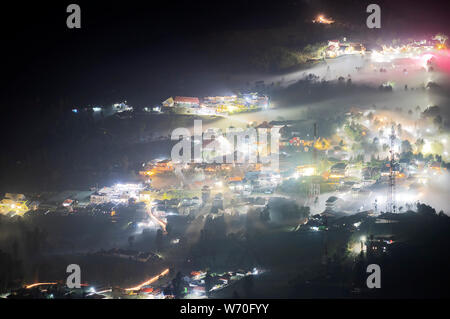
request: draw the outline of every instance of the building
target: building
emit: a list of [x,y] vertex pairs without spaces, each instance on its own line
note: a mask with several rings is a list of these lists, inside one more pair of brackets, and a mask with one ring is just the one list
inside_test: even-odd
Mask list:
[[333,165],[330,170],[330,178],[343,178],[343,177],[347,176],[347,164],[342,162]]
[[95,193],[90,196],[90,203],[93,204],[101,204],[109,202],[109,199],[107,195],[103,193]]
[[199,97],[188,97],[176,96],[174,100],[174,106],[179,107],[198,107],[200,106],[200,102],[198,98]]
[[308,164],[310,165],[303,165],[297,166],[296,170],[298,174],[298,176],[314,176],[316,173],[316,165],[312,164]]
[[154,168],[157,173],[168,172],[170,172],[174,170],[173,165],[171,160],[168,159],[157,162],[154,167]]
[[325,211],[332,211],[336,210],[339,205],[342,201],[341,199],[335,196],[332,196],[328,198],[325,204],[326,208],[325,207]]
[[327,47],[325,52],[327,57],[332,58],[334,58],[342,55],[355,54],[359,54],[364,55],[366,50],[366,48],[360,43],[348,43],[344,37],[343,41],[337,40],[329,40],[328,43],[328,47]]
[[162,105],[165,107],[173,107],[174,105],[174,99],[171,97],[169,97],[169,98],[162,102]]
[[223,96],[207,97],[203,98],[203,101],[206,106],[214,105],[220,103],[232,103],[236,102],[237,98],[236,94],[231,96]]
[[143,188],[141,184],[116,184],[111,187],[104,187],[96,192],[90,195],[90,204],[101,204],[110,202],[117,203],[128,203],[130,199],[138,200],[140,195],[139,195]]
[[388,252],[389,246],[393,244],[395,242],[393,236],[375,236],[371,235],[367,241],[367,253],[373,256],[378,256]]
[[25,200],[25,196],[22,194],[16,194],[6,193],[5,198],[0,201],[0,214],[22,215],[27,212],[29,208],[27,205],[27,201]]

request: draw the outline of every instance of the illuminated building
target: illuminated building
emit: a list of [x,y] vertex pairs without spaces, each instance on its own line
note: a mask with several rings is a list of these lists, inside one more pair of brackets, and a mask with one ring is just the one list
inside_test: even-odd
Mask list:
[[346,177],[348,172],[347,169],[347,164],[343,163],[339,163],[335,164],[331,167],[330,172],[329,178],[334,179],[332,178],[337,178],[337,179]]
[[25,196],[22,194],[14,194],[6,193],[5,198],[0,201],[0,214],[8,214],[17,215],[21,216],[28,211],[29,211],[29,207],[27,205],[27,201],[25,200]]
[[316,166],[314,165],[300,165],[302,166],[297,166],[297,174],[300,176],[314,176],[316,173]]
[[339,40],[332,40],[328,41],[328,47],[327,47],[325,52],[327,57],[332,58],[334,58],[342,55],[355,54],[359,54],[364,55],[366,51],[366,48],[360,43],[349,43],[345,41],[345,38],[343,42]]
[[173,107],[174,105],[174,101],[172,97],[170,97],[161,103],[163,104],[162,105],[166,107]]
[[326,208],[325,209],[326,212],[330,211],[334,211],[337,207],[342,201],[341,199],[335,196],[332,196],[328,198],[325,204]]
[[130,199],[137,200],[142,189],[142,185],[138,184],[116,184],[111,187],[104,187],[96,192],[90,196],[90,202],[94,204],[99,204],[111,202],[116,203],[128,203]]
[[180,107],[198,107],[200,106],[200,102],[198,98],[199,97],[184,97],[176,96],[174,100],[174,105]]

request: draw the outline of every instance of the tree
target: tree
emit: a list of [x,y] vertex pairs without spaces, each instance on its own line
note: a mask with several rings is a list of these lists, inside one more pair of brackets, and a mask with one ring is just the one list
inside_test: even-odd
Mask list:
[[449,219],[450,217],[449,216],[445,214],[443,210],[441,210],[438,215],[439,217]]
[[440,33],[436,34],[433,38],[433,40],[437,40],[438,41],[442,44],[446,44],[445,43],[448,38],[445,34]]
[[128,239],[128,243],[130,247],[132,247],[134,243],[135,239],[135,237],[133,236],[129,236]]
[[429,206],[425,204],[417,203],[417,212],[420,214],[431,216],[436,216],[436,210],[430,206]]
[[415,144],[417,152],[417,153],[421,153],[424,145],[425,143],[423,139],[421,138],[420,138],[416,140]]
[[412,151],[412,147],[409,141],[407,140],[403,140],[401,143],[401,152],[403,153],[407,153]]
[[260,213],[260,220],[264,222],[269,222],[270,220],[270,212],[268,208],[268,206],[266,206]]
[[176,299],[179,299],[182,295],[182,287],[183,289],[182,282],[182,276],[181,272],[178,272],[174,279],[172,280],[173,292]]
[[397,126],[397,131],[399,136],[401,136],[402,132],[402,125],[399,123]]
[[364,252],[362,251],[361,251],[358,257],[357,257],[353,266],[353,285],[356,287],[364,287],[366,276],[366,272]]
[[441,115],[437,115],[433,120],[433,122],[436,126],[440,126],[442,123],[442,119]]
[[212,279],[209,270],[208,270],[206,275],[205,278],[205,289],[206,295],[208,298],[210,294],[210,290],[212,289]]
[[378,137],[374,137],[373,140],[373,142],[372,143],[376,145],[380,144],[379,143],[379,138]]
[[431,143],[431,152],[434,154],[441,155],[443,153],[444,149],[444,147],[442,143],[437,141],[435,141]]

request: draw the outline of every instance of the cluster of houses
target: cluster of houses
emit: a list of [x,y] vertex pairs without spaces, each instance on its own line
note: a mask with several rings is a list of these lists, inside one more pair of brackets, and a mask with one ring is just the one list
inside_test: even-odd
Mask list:
[[270,103],[268,96],[261,96],[256,93],[247,93],[249,94],[244,94],[225,96],[219,96],[205,97],[201,99],[194,97],[176,96],[175,98],[171,97],[162,102],[163,110],[175,110],[179,112],[184,112],[192,114],[207,115],[215,115],[242,112],[264,108],[268,108]]
[[339,57],[339,56],[352,54],[356,54],[365,55],[366,49],[363,44],[359,43],[352,42],[348,42],[346,38],[341,39],[343,40],[328,40],[328,46],[325,51],[326,57],[331,58]]
[[94,193],[90,197],[90,204],[101,204],[110,202],[119,203],[123,203],[125,204],[129,202],[129,200],[135,200],[139,199],[139,193],[143,190],[143,186],[139,184],[116,184],[110,187],[104,187]]
[[[372,54],[404,53],[419,53],[435,49],[442,49],[446,47],[442,40],[433,39],[431,40],[417,40],[398,42],[397,45],[382,45],[372,50]],[[353,55],[357,54],[362,55],[366,55],[366,49],[363,44],[355,42],[349,42],[345,37],[341,39],[329,40],[328,45],[325,51],[326,57],[331,58],[335,58],[344,55]]]

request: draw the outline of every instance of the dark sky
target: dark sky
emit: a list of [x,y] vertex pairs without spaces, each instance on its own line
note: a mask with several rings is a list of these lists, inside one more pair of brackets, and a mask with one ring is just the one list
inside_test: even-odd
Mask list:
[[[365,6],[373,1],[382,5],[382,23],[387,33],[392,30],[413,33],[440,30],[448,26],[449,1],[400,1],[321,0],[259,1],[248,0],[234,1],[132,1],[73,1],[24,1],[16,2],[2,10],[1,24],[3,48],[3,71],[6,87],[7,100],[16,101],[26,98],[32,99],[39,97],[47,101],[54,101],[62,97],[67,98],[73,103],[102,103],[102,97],[130,96],[141,103],[143,99],[149,98],[149,104],[156,103],[158,98],[174,91],[171,87],[174,78],[203,69],[213,68],[202,53],[202,46],[210,41],[215,34],[237,30],[252,30],[288,26],[309,18],[317,12],[325,12],[332,16],[357,25],[365,23]],[[81,6],[82,18],[82,30],[69,30],[66,26],[66,6],[74,2]]]
[[[8,44],[6,69],[9,71],[8,86],[12,88],[12,95],[30,95],[44,96],[44,92],[51,95],[72,95],[76,90],[79,100],[92,100],[88,97],[107,90],[118,90],[133,83],[138,86],[149,81],[158,87],[158,83],[164,80],[165,72],[193,72],[201,63],[201,49],[202,41],[207,41],[216,32],[283,25],[287,19],[292,19],[292,12],[285,9],[290,6],[251,1],[232,2],[164,1],[78,1],[82,14],[82,29],[70,30],[66,27],[66,6],[73,1],[59,1],[55,3],[41,1],[13,6],[2,23],[7,30],[4,40]],[[142,69],[148,70],[149,77],[143,75]]]

